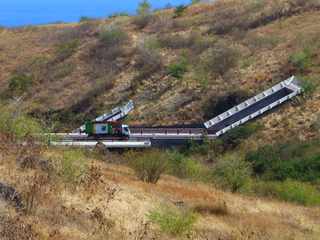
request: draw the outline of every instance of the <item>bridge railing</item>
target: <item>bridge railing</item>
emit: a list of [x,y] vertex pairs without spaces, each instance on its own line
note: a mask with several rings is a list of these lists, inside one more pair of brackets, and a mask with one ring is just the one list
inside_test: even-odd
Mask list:
[[[232,108],[225,112],[210,120],[205,123],[204,124],[207,129],[209,129],[216,124],[222,121],[243,110],[258,102],[265,98],[286,87],[293,91],[295,93],[294,96],[300,93],[303,90],[297,85],[297,81],[294,75],[292,77],[274,86],[255,96]],[[287,98],[285,101],[288,100]]]
[[301,92],[292,92],[292,93],[269,105],[265,107],[246,117],[240,120],[214,134],[217,137],[236,127],[237,127],[262,114],[270,110],[288,100],[299,94]]

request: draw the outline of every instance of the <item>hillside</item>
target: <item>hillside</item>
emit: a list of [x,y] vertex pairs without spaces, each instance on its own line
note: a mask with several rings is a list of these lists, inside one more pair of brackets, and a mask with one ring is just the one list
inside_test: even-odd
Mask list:
[[[19,164],[15,164],[16,157],[13,153],[6,155],[1,152],[2,161],[0,170],[1,178],[26,196],[33,196],[32,201],[28,198],[30,208],[27,215],[5,201],[0,201],[0,227],[1,239],[109,239],[181,239],[181,236],[176,237],[169,234],[162,233],[157,225],[150,222],[147,216],[153,210],[163,206],[176,207],[183,209],[195,209],[197,213],[197,221],[193,231],[186,235],[182,235],[182,239],[301,239],[318,239],[320,231],[319,225],[320,213],[319,208],[308,208],[266,199],[262,200],[254,197],[249,197],[223,192],[207,185],[178,179],[170,176],[164,176],[157,185],[144,183],[136,179],[132,171],[126,167],[111,163],[115,158],[118,162],[121,156],[114,154],[107,156],[105,162],[87,157],[86,161],[90,169],[88,177],[76,186],[57,175],[42,166],[31,169],[23,168]],[[58,152],[48,151],[45,156],[52,161]]]
[[[68,125],[73,127],[83,122],[83,118],[91,118],[112,108],[130,99],[134,100],[137,108],[130,119],[129,123],[167,124],[199,123],[211,116],[214,111],[213,106],[219,99],[235,94],[240,99],[250,96],[294,74],[310,80],[317,86],[319,54],[318,50],[319,26],[319,16],[317,1],[307,2],[278,0],[265,3],[251,3],[241,4],[241,1],[224,1],[211,5],[194,5],[185,10],[180,17],[174,18],[173,10],[160,11],[151,16],[136,18],[121,16],[105,20],[83,22],[79,24],[64,24],[1,30],[0,48],[1,54],[0,84],[4,100],[23,94],[22,108],[35,116],[62,121],[64,128]],[[262,121],[263,125],[268,126],[272,125],[273,137],[290,136],[311,137],[315,134],[309,128],[317,119],[318,100],[317,90],[312,97],[293,106],[288,105]],[[14,92],[7,90],[10,79],[15,76],[28,76],[32,83],[22,91]],[[172,71],[182,71],[182,76],[176,76]],[[293,57],[297,58],[295,63],[289,62]],[[290,124],[290,129],[282,127]]]
[[[197,3],[184,8],[160,10],[136,16],[119,15],[99,20],[85,19],[79,23],[21,27],[12,29],[0,28],[0,240],[31,239],[61,240],[66,239],[211,239],[318,240],[320,235],[320,93],[320,0],[280,0],[264,1],[246,0],[218,0],[211,4]],[[251,123],[237,129],[215,141],[206,141],[200,146],[193,143],[182,149],[118,152],[97,148],[93,150],[70,149],[47,146],[48,139],[33,133],[52,131],[70,131],[82,124],[85,119],[91,119],[131,99],[135,102],[136,108],[125,121],[130,125],[160,125],[201,123],[243,100],[287,78],[296,74],[305,90],[303,95]]]

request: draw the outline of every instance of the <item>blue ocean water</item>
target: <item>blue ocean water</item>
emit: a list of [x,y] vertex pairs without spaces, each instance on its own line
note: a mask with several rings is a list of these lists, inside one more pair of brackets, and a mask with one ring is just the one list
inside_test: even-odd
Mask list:
[[[28,25],[33,25],[51,23],[60,21],[65,22],[77,22],[81,16],[94,17],[94,18],[105,17],[118,12],[126,12],[130,14],[135,14],[138,4],[142,0],[0,0],[0,26],[13,27]],[[169,3],[173,6],[181,4],[188,4],[192,0],[150,0],[149,2],[152,4],[153,8],[162,8]]]

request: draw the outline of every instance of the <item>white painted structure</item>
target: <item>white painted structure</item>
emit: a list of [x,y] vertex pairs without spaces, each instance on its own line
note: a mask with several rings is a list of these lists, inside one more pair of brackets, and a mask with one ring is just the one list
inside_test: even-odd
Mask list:
[[[94,120],[95,122],[116,121],[121,119],[127,116],[134,108],[134,104],[132,100],[130,100],[127,104],[121,107],[117,107],[113,109],[112,110],[110,113],[106,113],[98,117]],[[79,132],[83,132],[85,129],[85,125],[82,125],[82,126],[74,131],[75,133]]]
[[298,82],[295,76],[292,77],[276,85],[257,95],[234,107],[212,119],[204,123],[205,127],[209,129],[218,123],[245,109],[271,95],[283,88],[287,88],[293,91],[292,93],[276,101],[261,109],[259,109],[255,112],[249,115],[227,127],[219,131],[215,135],[217,137],[238,126],[243,124],[252,119],[266,112],[267,111],[272,109],[295,96],[300,94],[303,90],[298,84]]
[[146,148],[151,147],[151,143],[149,140],[141,141],[109,141],[105,140],[99,141],[89,141],[69,140],[63,140],[61,141],[55,141],[51,142],[51,145],[56,146],[65,146],[84,147],[95,147],[99,143],[103,144],[106,148]]

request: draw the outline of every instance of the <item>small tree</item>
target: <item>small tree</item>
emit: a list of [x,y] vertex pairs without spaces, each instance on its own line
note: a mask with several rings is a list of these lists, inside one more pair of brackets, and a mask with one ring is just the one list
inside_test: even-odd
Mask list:
[[188,7],[184,5],[180,5],[176,7],[175,10],[174,14],[174,18],[181,17],[187,8]]
[[248,184],[250,180],[251,172],[251,165],[240,157],[238,157],[235,155],[228,155],[223,158],[219,160],[213,170],[212,177],[213,175],[213,181],[219,185],[224,188],[229,188],[232,192],[236,192],[241,190],[245,188]]
[[186,57],[182,56],[178,62],[177,63],[173,63],[168,66],[168,74],[175,78],[180,79],[182,79],[184,74],[187,72],[188,64]]
[[80,44],[80,43],[79,39],[75,39],[68,42],[63,43],[58,45],[56,49],[57,60],[60,61],[62,61],[70,57],[75,53],[77,49]]
[[128,40],[128,34],[120,28],[116,26],[112,26],[104,29],[99,33],[99,38],[102,45],[108,48],[121,45],[122,44]]
[[213,75],[218,75],[223,76],[230,69],[236,65],[238,59],[238,55],[237,51],[223,42],[217,42],[213,47],[208,49],[205,53],[201,55],[200,64],[205,71]]
[[17,95],[21,95],[27,91],[29,90],[33,83],[33,80],[31,76],[24,74],[14,74],[9,80],[9,89],[12,94]]
[[151,5],[148,0],[144,0],[140,2],[138,7],[137,12],[140,15],[147,15],[151,13]]
[[306,48],[302,51],[296,52],[290,55],[289,58],[289,63],[300,72],[304,72],[310,66],[312,62],[312,54],[310,50],[311,49]]
[[144,154],[140,156],[132,156],[136,159],[128,160],[131,161],[131,165],[139,179],[145,182],[152,183],[157,183],[161,176],[165,171],[167,166],[167,155],[159,151],[153,150],[155,151],[149,151]]
[[135,17],[133,23],[134,24],[140,29],[142,29],[148,25],[153,19],[153,17],[151,14],[151,4],[146,0],[144,0],[140,2],[137,10],[138,16]]
[[167,168],[168,173],[178,177],[180,178],[184,178],[197,179],[199,180],[206,176],[207,172],[204,170],[206,170],[201,164],[201,163],[176,151],[173,151],[168,154],[168,170]]

